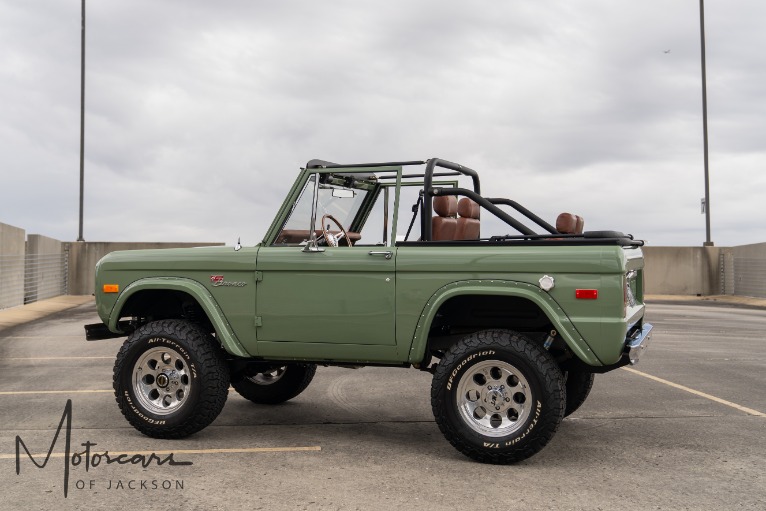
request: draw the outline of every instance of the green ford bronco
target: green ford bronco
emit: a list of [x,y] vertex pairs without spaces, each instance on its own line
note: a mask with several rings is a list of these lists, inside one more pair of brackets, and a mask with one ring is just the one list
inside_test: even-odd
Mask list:
[[310,383],[318,366],[358,367],[371,365],[418,369],[432,373],[431,403],[436,422],[447,440],[465,455],[485,463],[510,463],[531,457],[549,442],[563,418],[575,411],[588,396],[595,375],[636,362],[650,339],[651,325],[644,322],[642,241],[616,231],[583,231],[582,217],[563,212],[552,225],[513,200],[482,195],[478,173],[469,168],[440,159],[342,165],[314,159],[303,168],[261,242],[253,247],[218,247],[114,252],[103,258],[96,266],[96,300],[101,323],[85,326],[88,340],[127,336],[115,362],[113,384],[117,402],[126,419],[141,432],[154,438],[182,438],[210,425],[224,407],[230,385],[245,398],[259,404],[277,404],[298,396]]

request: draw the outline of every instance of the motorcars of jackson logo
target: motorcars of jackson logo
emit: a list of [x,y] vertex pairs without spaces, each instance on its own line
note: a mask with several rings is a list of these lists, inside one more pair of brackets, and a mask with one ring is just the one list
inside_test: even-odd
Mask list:
[[[37,469],[45,469],[51,458],[63,427],[65,426],[64,449],[63,486],[64,498],[68,497],[71,472],[75,469],[82,469],[89,474],[101,467],[109,465],[139,465],[144,469],[152,465],[161,466],[191,466],[193,462],[176,460],[173,453],[163,452],[159,454],[155,452],[145,453],[113,453],[94,449],[98,444],[88,440],[80,444],[84,450],[72,452],[71,430],[72,426],[72,400],[67,400],[61,419],[47,453],[42,461],[38,460],[43,455],[33,455],[21,437],[17,435],[15,441],[16,474],[21,475],[22,460],[28,458]],[[124,479],[110,480],[102,488],[109,490],[138,490],[183,489],[183,480],[169,480]],[[76,489],[94,489],[97,481],[89,479],[79,478],[75,482]]]

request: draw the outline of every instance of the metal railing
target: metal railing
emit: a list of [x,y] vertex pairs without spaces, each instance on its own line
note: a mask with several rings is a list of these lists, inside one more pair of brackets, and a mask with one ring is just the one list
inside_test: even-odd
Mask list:
[[17,306],[66,294],[68,289],[68,253],[65,251],[61,253],[45,254],[29,254],[25,256],[0,256],[0,309]]

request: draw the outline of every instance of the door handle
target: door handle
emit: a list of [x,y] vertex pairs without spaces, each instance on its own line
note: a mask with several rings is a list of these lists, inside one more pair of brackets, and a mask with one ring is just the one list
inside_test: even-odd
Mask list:
[[374,256],[382,255],[387,259],[391,259],[393,253],[390,251],[371,251],[367,254]]

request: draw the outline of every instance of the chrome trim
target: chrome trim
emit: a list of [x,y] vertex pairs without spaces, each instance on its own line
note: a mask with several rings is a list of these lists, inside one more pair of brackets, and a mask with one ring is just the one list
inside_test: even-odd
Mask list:
[[637,364],[641,355],[648,345],[651,340],[651,334],[653,327],[651,324],[645,323],[640,330],[637,330],[626,338],[626,347],[631,365]]
[[367,253],[371,256],[383,255],[386,259],[391,259],[393,253],[390,251],[370,251]]

